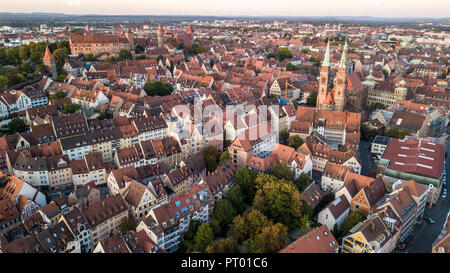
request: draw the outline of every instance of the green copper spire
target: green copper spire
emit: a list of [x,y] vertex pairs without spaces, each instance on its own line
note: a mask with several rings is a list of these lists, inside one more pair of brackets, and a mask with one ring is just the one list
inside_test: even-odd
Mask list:
[[328,39],[327,49],[326,50],[325,56],[323,61],[322,66],[330,66],[330,62],[329,64],[330,58],[330,43]]
[[346,38],[344,48],[341,59],[339,66],[342,67],[346,67],[347,59],[347,55],[348,45],[347,40]]

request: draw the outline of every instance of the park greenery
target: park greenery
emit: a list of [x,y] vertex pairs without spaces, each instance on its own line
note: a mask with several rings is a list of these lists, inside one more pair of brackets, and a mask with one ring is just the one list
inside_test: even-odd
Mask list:
[[[288,48],[282,47],[283,48],[278,48],[278,50],[274,53],[272,52],[267,55],[268,58],[274,58],[278,60],[278,61],[282,61],[286,59],[292,58],[292,55]],[[292,66],[292,63],[291,64]]]
[[173,92],[173,87],[170,83],[166,82],[156,81],[147,81],[144,86],[144,91],[150,96],[162,96],[169,95]]
[[[301,199],[301,193],[306,187],[310,180],[308,174],[303,174],[296,180],[292,171],[285,163],[276,163],[272,174],[257,173],[247,168],[242,168],[237,171],[235,177],[235,183],[228,191],[224,198],[216,202],[208,224],[203,224],[199,221],[191,220],[188,231],[184,235],[183,240],[178,251],[188,253],[261,253],[276,252],[285,247],[288,241],[288,231],[296,229],[300,233],[305,233],[316,227],[311,218],[315,212]],[[211,148],[203,152],[217,161],[218,154]],[[220,157],[225,157],[225,153]]]
[[70,53],[69,41],[63,41],[55,43],[41,42],[37,43],[33,42],[27,45],[21,45],[17,47],[5,48],[0,48],[0,91],[4,90],[4,89],[26,81],[34,79],[44,73],[48,73],[48,69],[43,64],[42,59],[45,53],[47,45],[54,56],[58,74],[63,73],[63,66],[67,57]]

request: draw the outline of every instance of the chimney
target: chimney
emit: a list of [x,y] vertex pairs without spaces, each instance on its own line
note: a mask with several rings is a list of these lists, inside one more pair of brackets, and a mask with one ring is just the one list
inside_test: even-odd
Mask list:
[[371,230],[374,231],[375,231],[375,225],[373,221],[369,224],[371,225]]

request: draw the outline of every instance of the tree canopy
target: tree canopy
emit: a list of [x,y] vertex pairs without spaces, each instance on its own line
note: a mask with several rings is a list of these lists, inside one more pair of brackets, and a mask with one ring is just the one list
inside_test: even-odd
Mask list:
[[250,238],[253,239],[261,232],[264,227],[267,227],[273,224],[273,221],[271,220],[265,215],[261,211],[254,209],[246,212],[243,216],[239,215],[234,218],[231,227],[230,225],[229,235],[236,239],[237,241],[241,243]]
[[289,181],[292,181],[294,178],[294,174],[290,167],[284,162],[280,162],[282,163],[275,163],[273,166],[273,175],[279,179],[285,179]]
[[208,246],[212,243],[214,239],[214,235],[213,231],[209,225],[207,224],[202,224],[198,229],[194,237],[194,250],[200,252],[204,252]]
[[303,140],[299,135],[293,135],[288,138],[288,146],[293,147],[291,148],[297,149],[302,145],[304,141]]
[[144,85],[144,89],[149,96],[164,96],[169,95],[173,92],[173,87],[170,83],[166,82],[156,81],[147,81]]
[[308,106],[312,106],[315,107],[316,105],[317,97],[318,93],[316,91],[312,91],[307,98],[306,103]]
[[221,199],[223,200],[220,200],[215,204],[214,209],[211,216],[212,219],[216,219],[219,223],[222,230],[226,230],[229,226],[233,219],[233,218],[236,214],[235,210],[232,204],[229,200],[225,199]]
[[292,58],[292,55],[288,48],[284,47],[280,47],[282,48],[277,48],[279,49],[275,52],[277,53],[269,53],[267,57],[270,58],[274,58],[278,60],[278,61],[282,61],[285,59]]
[[284,224],[290,229],[295,228],[299,223],[300,218],[302,215],[303,205],[301,195],[293,183],[283,179],[277,181],[269,180],[258,190],[254,199],[253,204],[254,209],[260,210],[262,212],[270,218],[277,222],[280,222]]
[[284,225],[280,223],[263,228],[262,232],[255,237],[254,244],[254,252],[259,253],[271,253],[276,252],[280,250],[285,246],[288,241],[288,228]]
[[207,166],[207,170],[211,172],[215,170],[217,170],[216,169],[218,165],[219,153],[215,147],[211,145],[208,146],[201,149],[201,151],[202,155],[205,160],[206,166]]
[[251,203],[254,197],[256,191],[255,184],[256,173],[251,170],[247,168],[241,168],[235,173],[236,184],[240,186],[246,202]]

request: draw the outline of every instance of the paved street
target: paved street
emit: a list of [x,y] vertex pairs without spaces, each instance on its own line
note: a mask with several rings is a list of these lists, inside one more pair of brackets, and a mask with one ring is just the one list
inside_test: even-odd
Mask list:
[[361,170],[361,174],[367,176],[369,172],[372,168],[375,165],[374,160],[371,156],[370,150],[371,146],[370,142],[361,140],[360,143],[359,147],[359,151],[362,163]]

